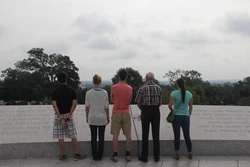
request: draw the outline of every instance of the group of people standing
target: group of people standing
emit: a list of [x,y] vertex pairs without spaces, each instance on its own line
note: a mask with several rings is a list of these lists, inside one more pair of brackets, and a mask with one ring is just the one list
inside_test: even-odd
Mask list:
[[[117,162],[118,160],[118,140],[121,128],[126,138],[126,147],[125,158],[127,162],[131,161],[130,151],[132,142],[131,135],[131,121],[130,108],[129,106],[132,99],[132,87],[125,83],[128,76],[127,71],[123,69],[118,72],[119,79],[120,79],[119,83],[112,85],[110,95],[111,100],[114,104],[112,110],[112,115],[110,121],[109,102],[108,92],[101,88],[102,78],[96,74],[93,77],[94,88],[88,91],[85,98],[86,116],[86,120],[89,125],[91,134],[91,140],[92,156],[93,160],[101,160],[103,156],[105,136],[105,129],[107,124],[111,123],[111,128],[110,132],[113,137],[113,154],[111,158],[112,161]],[[150,72],[145,77],[146,83],[139,88],[137,95],[135,99],[138,107],[141,111],[142,139],[142,151],[138,159],[143,162],[148,162],[148,140],[150,124],[151,124],[153,143],[153,155],[156,162],[160,162],[160,107],[162,103],[162,92],[161,87],[154,83],[154,74]],[[66,161],[67,159],[64,143],[64,137],[71,138],[74,152],[74,160],[79,160],[83,159],[87,156],[78,153],[77,134],[73,117],[73,113],[77,105],[76,92],[66,84],[67,80],[67,75],[63,71],[56,76],[61,85],[52,92],[52,104],[55,111],[55,115],[53,133],[53,138],[58,139],[61,152],[59,156],[59,160]],[[185,90],[185,86],[183,78],[176,81],[178,90],[173,91],[170,97],[169,106],[170,112],[175,112],[174,120],[172,124],[174,133],[174,146],[176,152],[173,157],[174,159],[179,160],[180,138],[180,128],[182,128],[188,152],[188,158],[192,160],[192,146],[190,136],[190,118],[192,111],[193,100],[192,95],[189,91]],[[100,141],[97,143],[97,135]]]

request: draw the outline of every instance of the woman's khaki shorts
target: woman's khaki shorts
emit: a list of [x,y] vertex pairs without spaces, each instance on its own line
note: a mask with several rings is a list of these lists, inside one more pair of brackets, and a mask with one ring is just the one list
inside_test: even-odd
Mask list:
[[110,133],[115,136],[119,136],[119,134],[122,127],[123,133],[126,136],[130,136],[131,134],[131,120],[130,113],[112,113],[111,122],[111,131]]

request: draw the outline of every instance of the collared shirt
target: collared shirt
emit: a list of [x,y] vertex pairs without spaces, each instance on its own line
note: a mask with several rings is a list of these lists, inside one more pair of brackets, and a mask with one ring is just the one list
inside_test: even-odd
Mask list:
[[156,85],[153,81],[150,81],[140,87],[137,94],[135,101],[140,104],[142,105],[151,106],[160,106],[162,103],[162,91],[160,86]]

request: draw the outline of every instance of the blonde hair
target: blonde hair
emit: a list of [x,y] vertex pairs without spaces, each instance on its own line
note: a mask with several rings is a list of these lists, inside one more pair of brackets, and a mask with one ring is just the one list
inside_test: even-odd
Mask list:
[[96,84],[100,84],[102,80],[101,76],[100,76],[97,74],[96,73],[93,77],[93,83]]

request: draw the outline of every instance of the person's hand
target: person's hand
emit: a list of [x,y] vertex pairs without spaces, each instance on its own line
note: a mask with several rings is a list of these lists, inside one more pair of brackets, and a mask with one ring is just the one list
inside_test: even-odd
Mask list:
[[68,113],[65,119],[68,119],[66,118],[71,119],[71,115],[69,114]]
[[64,118],[62,115],[59,115],[58,118],[62,121]]

